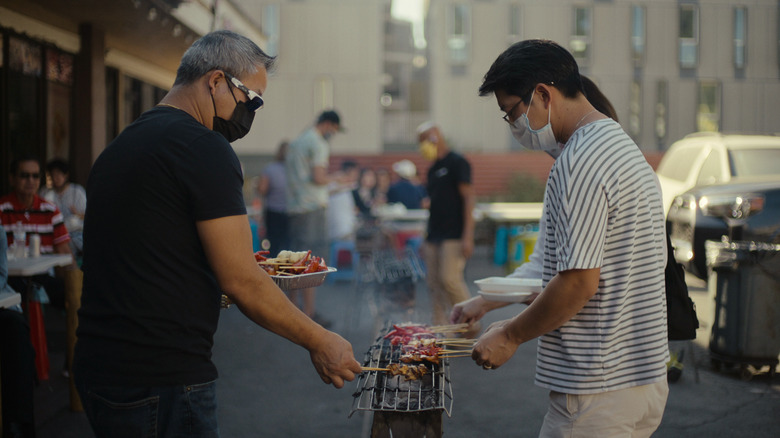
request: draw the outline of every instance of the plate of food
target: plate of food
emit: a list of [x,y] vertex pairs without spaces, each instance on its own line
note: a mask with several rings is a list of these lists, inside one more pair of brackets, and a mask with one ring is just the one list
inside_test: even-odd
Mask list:
[[320,286],[324,281],[328,273],[335,272],[337,268],[329,267],[321,257],[313,256],[310,251],[293,251],[283,250],[274,258],[267,258],[268,251],[259,251],[254,255],[259,266],[267,272],[281,289],[286,290],[302,289]]
[[480,289],[478,293],[486,299],[491,301],[512,302],[524,302],[532,293],[538,293],[542,291],[542,279],[524,278],[489,277],[474,281]]
[[[285,291],[317,287],[323,284],[327,274],[338,271],[336,268],[327,266],[321,257],[312,256],[311,251],[302,251],[298,252],[283,250],[274,258],[268,258],[269,251],[259,251],[255,253],[255,259],[260,267],[268,273],[280,289]],[[222,308],[228,308],[234,303],[223,293],[220,304]]]

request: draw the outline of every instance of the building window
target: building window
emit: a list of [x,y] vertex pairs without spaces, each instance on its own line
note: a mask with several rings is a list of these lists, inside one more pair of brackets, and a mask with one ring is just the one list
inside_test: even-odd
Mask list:
[[572,33],[570,41],[570,49],[577,62],[581,64],[587,64],[590,57],[590,50],[592,26],[592,16],[591,9],[586,7],[575,7],[573,10],[573,24]]
[[522,40],[522,8],[520,4],[516,3],[510,3],[508,13],[508,41],[510,45],[514,43]]
[[664,146],[667,132],[668,94],[668,86],[666,80],[658,80],[656,87],[656,96],[654,112],[654,131],[656,139],[660,149]]
[[641,131],[641,102],[642,90],[641,83],[636,79],[631,82],[629,97],[629,118],[628,123],[629,133],[634,139],[639,138]]
[[470,43],[471,23],[470,8],[469,4],[460,3],[450,5],[448,9],[447,20],[447,47],[449,55],[449,60],[452,65],[464,65],[468,64],[470,57]]
[[644,64],[646,45],[646,9],[642,6],[631,6],[631,54],[634,66],[639,67]]
[[271,56],[277,56],[279,51],[280,27],[280,21],[279,4],[268,4],[263,6],[261,21],[262,31],[267,38],[267,43],[264,51]]
[[720,85],[717,81],[709,80],[699,81],[698,89],[696,122],[698,131],[715,132],[719,132],[720,106]]
[[734,10],[734,66],[739,69],[745,68],[746,62],[747,15],[747,7],[736,7]]
[[678,36],[679,44],[679,62],[681,68],[693,68],[697,66],[698,58],[699,15],[697,6],[692,4],[682,4],[679,9],[679,32]]

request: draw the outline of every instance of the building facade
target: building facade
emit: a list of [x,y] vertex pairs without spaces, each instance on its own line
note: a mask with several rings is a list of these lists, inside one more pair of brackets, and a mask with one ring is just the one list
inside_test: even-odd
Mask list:
[[254,17],[270,16],[278,33],[273,38],[281,65],[270,82],[268,113],[257,119],[264,127],[251,134],[251,140],[236,146],[241,154],[271,154],[279,140],[293,136],[324,107],[340,108],[350,132],[333,140],[334,153],[371,154],[415,150],[416,144],[414,129],[423,120],[437,120],[454,148],[463,152],[498,153],[520,149],[506,127],[494,99],[476,95],[483,76],[495,58],[512,43],[529,38],[551,39],[570,49],[580,64],[582,73],[594,80],[615,106],[621,123],[646,153],[661,153],[674,141],[696,131],[712,131],[774,134],[779,132],[780,109],[773,103],[780,98],[780,38],[778,34],[780,11],[778,0],[749,0],[738,3],[721,0],[563,0],[552,2],[519,0],[235,0]]
[[[432,1],[428,17],[430,38],[429,61],[431,65],[432,103],[431,114],[463,149],[487,151],[513,149],[519,146],[512,140],[493,98],[485,102],[475,91],[493,60],[510,44],[523,39],[540,38],[552,39],[570,50],[576,57],[583,73],[593,79],[615,106],[622,124],[644,151],[663,151],[674,141],[694,131],[713,131],[774,134],[780,132],[780,108],[774,104],[780,96],[780,76],[778,26],[780,19],[777,1],[757,0],[736,3],[722,0],[584,1],[467,1]],[[464,23],[457,29],[450,23]]]
[[35,155],[45,162],[54,158],[70,160],[73,179],[85,184],[92,162],[109,142],[128,124],[159,101],[173,83],[180,58],[194,40],[212,29],[219,28],[234,29],[264,46],[266,40],[256,25],[230,1],[170,0],[85,0],[76,2],[56,0],[0,0],[0,165],[3,177],[0,182],[3,194],[9,190],[7,174],[11,160],[22,155]]
[[563,0],[552,2],[527,0],[106,0],[0,0],[0,29],[2,36],[0,66],[0,164],[5,172],[10,159],[23,151],[33,151],[46,160],[59,156],[73,161],[76,180],[84,183],[93,159],[124,126],[159,100],[172,83],[181,54],[199,36],[215,28],[232,28],[250,37],[279,59],[265,95],[266,104],[249,135],[233,144],[252,177],[281,141],[296,137],[323,109],[337,108],[348,131],[332,139],[333,154],[368,155],[416,151],[415,127],[425,119],[438,121],[453,148],[465,153],[503,153],[521,149],[511,136],[492,97],[480,97],[476,92],[489,65],[510,43],[531,38],[553,39],[573,52],[583,72],[596,82],[615,106],[621,123],[646,153],[662,152],[674,141],[690,133],[703,130],[772,134],[778,133],[780,89],[780,2],[776,0],[748,0],[738,3],[721,0]]

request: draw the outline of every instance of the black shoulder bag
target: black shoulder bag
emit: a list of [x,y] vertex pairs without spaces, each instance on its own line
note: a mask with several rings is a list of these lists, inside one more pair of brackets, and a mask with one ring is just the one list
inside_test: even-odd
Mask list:
[[668,233],[666,237],[668,252],[668,258],[665,270],[665,278],[667,309],[668,329],[668,340],[688,340],[695,339],[696,335],[696,330],[699,326],[694,303],[689,296],[687,285],[685,281],[685,274],[682,265],[676,262]]

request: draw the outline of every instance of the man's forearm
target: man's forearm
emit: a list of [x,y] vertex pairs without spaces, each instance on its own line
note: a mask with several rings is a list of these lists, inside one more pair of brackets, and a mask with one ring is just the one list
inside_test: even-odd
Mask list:
[[507,336],[519,345],[560,327],[580,312],[597,291],[600,269],[589,269],[587,270],[571,270],[560,273],[554,277],[542,292],[527,309],[516,316],[507,326]]
[[241,311],[252,321],[270,331],[289,340],[294,343],[308,349],[316,345],[322,329],[295,306],[291,302],[270,277],[260,272],[262,278],[251,281],[252,286],[247,286],[250,290],[235,294],[230,294]]
[[246,215],[239,215],[197,222],[198,231],[210,264],[216,276],[221,289],[239,308],[248,317],[259,325],[291,341],[308,349],[317,345],[317,339],[326,332],[299,310],[276,285],[267,273],[259,267],[252,256],[251,233]]

